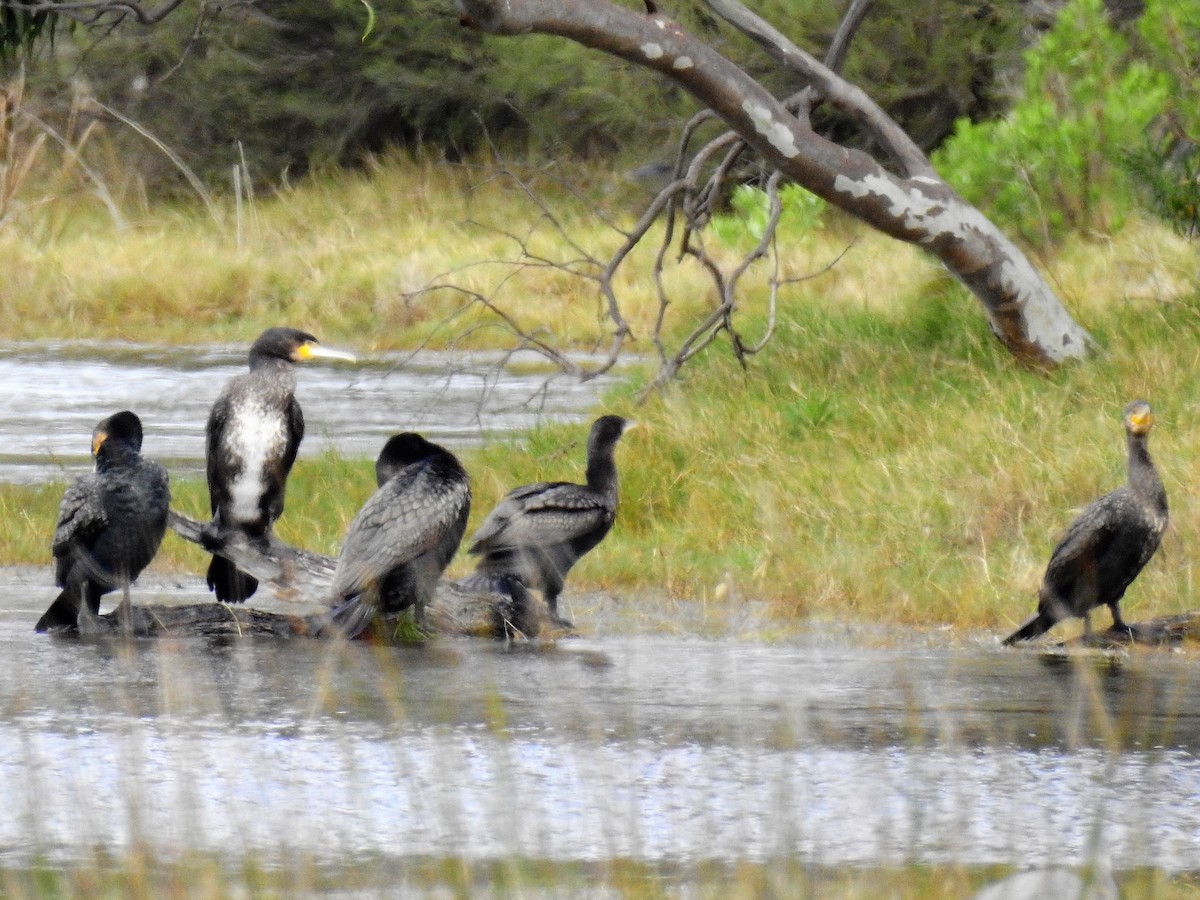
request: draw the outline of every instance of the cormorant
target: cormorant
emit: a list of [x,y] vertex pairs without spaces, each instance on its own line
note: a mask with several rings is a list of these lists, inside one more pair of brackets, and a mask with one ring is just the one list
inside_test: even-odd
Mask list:
[[140,455],[143,436],[141,421],[132,411],[121,411],[101,421],[92,432],[92,453],[95,458],[95,471],[78,478],[64,493],[51,546],[56,562],[56,585],[64,588],[35,626],[36,632],[79,628],[82,620],[99,614],[101,596],[119,588],[127,588],[156,554],[166,528],[170,498],[168,474],[161,465]]
[[557,601],[571,567],[602,540],[612,526],[618,507],[618,473],[613,457],[616,442],[633,423],[616,415],[605,415],[593,422],[588,440],[586,485],[562,482],[537,483],[515,489],[501,500],[472,538],[468,553],[482,557],[476,568],[482,574],[505,574],[522,582],[527,588],[541,590],[554,622],[568,628],[572,624],[557,613]]
[[436,590],[438,580],[457,550],[466,527],[471,497],[468,475],[454,455],[414,433],[401,433],[390,438],[376,460],[377,491],[364,505],[348,528],[331,587],[334,623],[350,638],[359,634],[377,614],[392,614],[413,606],[418,623],[423,620],[424,609]]
[[[322,358],[354,361],[353,355],[321,347],[313,335],[295,329],[276,327],[262,332],[249,351],[249,372],[233,378],[213,404],[206,426],[206,468],[213,520],[208,532],[209,548],[220,541],[223,530],[237,528],[253,538],[265,536],[283,511],[286,481],[304,434],[304,418],[294,395],[296,380],[293,363]],[[206,581],[221,602],[242,602],[255,592],[258,582],[221,556],[213,555]]]
[[1134,629],[1123,621],[1118,606],[1123,594],[1156,551],[1168,522],[1168,506],[1165,490],[1146,446],[1154,418],[1149,404],[1140,400],[1131,402],[1123,412],[1128,448],[1128,482],[1090,504],[1071,525],[1052,554],[1039,593],[1038,611],[1002,642],[1006,645],[1035,638],[1066,617],[1082,617],[1090,634],[1090,610],[1105,604],[1111,609],[1114,629],[1133,634]]

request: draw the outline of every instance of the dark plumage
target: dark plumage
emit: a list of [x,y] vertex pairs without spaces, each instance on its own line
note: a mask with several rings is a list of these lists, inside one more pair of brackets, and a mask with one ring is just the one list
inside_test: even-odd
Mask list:
[[[249,372],[232,379],[212,406],[206,429],[206,469],[213,520],[209,535],[210,542],[219,543],[223,530],[237,529],[252,537],[264,537],[283,511],[286,481],[304,434],[304,418],[294,395],[296,380],[293,363],[318,358],[353,360],[352,355],[322,348],[311,334],[288,328],[272,328],[262,333],[249,350]],[[221,602],[242,602],[256,591],[257,581],[215,554],[208,569],[207,582]]]
[[479,573],[508,575],[522,582],[528,588],[541,590],[554,621],[570,628],[570,623],[558,615],[557,602],[567,575],[575,563],[602,540],[613,524],[618,506],[618,475],[613,456],[616,442],[633,423],[609,414],[594,421],[588,439],[586,485],[561,482],[539,483],[517,488],[504,497],[472,537],[469,552],[482,557],[477,566]]
[[376,615],[396,613],[413,606],[419,623],[442,574],[461,542],[469,513],[471,495],[468,475],[453,454],[413,433],[393,435],[382,450],[376,464],[378,491],[368,499],[348,529],[332,584],[333,621],[348,637],[358,636]]
[[1091,503],[1073,523],[1054,550],[1041,586],[1037,613],[1003,641],[1007,645],[1037,637],[1066,617],[1082,617],[1090,633],[1090,610],[1106,604],[1112,612],[1113,628],[1133,632],[1120,615],[1118,604],[1127,589],[1157,549],[1168,522],[1167,495],[1146,446],[1154,418],[1150,407],[1145,401],[1133,401],[1123,413],[1128,449],[1128,483]]
[[122,411],[101,421],[93,432],[92,453],[95,458],[95,470],[77,479],[64,493],[51,546],[56,562],[56,585],[64,588],[35,626],[37,631],[79,628],[82,621],[99,614],[100,596],[120,588],[127,588],[155,555],[165,532],[170,498],[168,474],[159,463],[140,457],[143,434],[140,419],[131,411]]

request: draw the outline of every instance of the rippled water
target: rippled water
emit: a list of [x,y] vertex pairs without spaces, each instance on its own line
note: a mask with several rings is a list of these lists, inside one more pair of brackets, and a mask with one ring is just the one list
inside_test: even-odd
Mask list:
[[[301,641],[80,641],[35,636],[31,626],[55,593],[49,569],[0,572],[0,862],[89,859],[94,852],[147,847],[170,858],[194,849],[283,865],[293,852],[337,864],[361,857],[680,862],[794,859],[836,865],[909,861],[1030,864],[1080,861],[1099,827],[1117,865],[1200,870],[1200,684],[1191,655],[1160,652],[1069,658],[999,650],[993,637],[868,632],[821,625],[768,643],[758,639],[752,604],[726,608],[730,621],[708,622],[698,604],[563,597],[588,637],[545,645],[443,639],[423,648],[376,648]],[[200,466],[207,409],[225,380],[244,369],[244,350],[191,350],[0,346],[0,424],[6,437],[0,480],[33,480],[87,466],[88,435],[99,417],[126,406],[144,416],[147,452],[178,467]],[[453,445],[547,416],[583,418],[601,387],[497,365],[496,358],[425,355],[411,360],[377,359],[352,367],[304,367],[298,391],[309,425],[306,454],[334,443],[347,453],[373,456],[387,433],[414,428]],[[137,585],[135,601],[195,602],[210,596],[197,578]]]
[[[136,411],[144,422],[146,455],[171,464],[172,470],[202,468],[206,418],[214,400],[230,378],[246,370],[246,347],[176,348],[105,344],[37,344],[0,344],[0,431],[6,438],[0,456],[0,482],[30,482],[73,475],[88,468],[91,431],[100,419],[125,407]],[[412,429],[455,448],[504,431],[529,427],[540,421],[584,419],[613,380],[606,376],[585,383],[551,371],[534,356],[426,352],[370,357],[352,365],[315,363],[299,366],[297,395],[305,414],[307,431],[300,455],[311,455],[334,446],[349,456],[375,457],[388,435]]]
[[[814,630],[780,643],[641,634],[623,625],[624,604],[594,599],[573,608],[578,621],[593,623],[591,637],[542,646],[445,639],[425,648],[375,648],[302,641],[142,641],[131,644],[48,639],[29,630],[50,588],[35,577],[5,590],[26,600],[0,613],[0,654],[6,660],[0,698],[0,790],[9,810],[0,820],[0,853],[11,862],[41,855],[62,860],[141,843],[169,856],[190,848],[273,859],[295,851],[333,862],[360,854],[400,858],[433,854],[481,860],[514,855],[554,860],[763,860],[789,854],[827,864],[933,861],[1029,863],[1079,861],[1099,821],[1118,865],[1200,869],[1200,759],[1200,690],[1189,658],[1168,653],[1072,659],[998,650],[990,638],[953,644],[918,634],[882,641]],[[170,594],[182,600],[203,593],[199,584]]]

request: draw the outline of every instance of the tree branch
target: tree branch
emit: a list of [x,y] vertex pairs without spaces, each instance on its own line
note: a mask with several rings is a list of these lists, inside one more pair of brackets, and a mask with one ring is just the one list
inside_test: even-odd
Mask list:
[[[563,36],[657,72],[679,84],[720,117],[767,165],[834,205],[894,238],[919,245],[936,255],[981,301],[993,330],[1015,356],[1034,365],[1052,365],[1088,354],[1091,338],[1070,316],[1021,251],[988,220],[937,177],[924,161],[903,153],[909,177],[894,176],[867,154],[842,147],[816,134],[807,120],[795,114],[743,70],[661,14],[647,15],[600,0],[458,0],[464,22],[495,34],[516,35],[535,32]],[[774,31],[759,30],[764,42],[796,71],[807,72],[813,86],[831,101],[864,111],[860,93]],[[756,29],[756,17],[744,18],[732,0],[705,0]]]
[[877,0],[852,0],[850,7],[844,16],[826,54],[824,64],[831,72],[840,73],[851,42],[867,16],[876,4]]
[[[757,43],[784,67],[801,76],[817,96],[848,116],[864,131],[876,139],[906,176],[937,176],[925,154],[898,124],[862,90],[840,78],[835,71],[841,64],[841,58],[836,59],[838,66],[824,65],[736,0],[704,0],[705,4],[717,14]],[[855,0],[840,27],[829,54],[844,53],[854,32],[873,4],[875,0]]]
[[0,0],[0,7],[7,7],[28,15],[42,14],[59,15],[86,24],[93,24],[106,17],[131,18],[140,24],[149,26],[159,23],[183,4],[184,0],[167,0],[159,6],[149,8],[131,0],[80,0],[74,3],[67,0]]

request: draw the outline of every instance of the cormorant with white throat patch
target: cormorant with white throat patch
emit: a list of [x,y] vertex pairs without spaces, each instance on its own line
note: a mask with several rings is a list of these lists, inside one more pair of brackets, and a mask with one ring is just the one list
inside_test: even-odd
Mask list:
[[1166,492],[1146,446],[1154,418],[1150,405],[1138,399],[1127,406],[1124,415],[1128,452],[1127,483],[1090,504],[1072,524],[1054,550],[1041,586],[1037,612],[1002,642],[1006,645],[1036,638],[1067,617],[1083,617],[1086,631],[1090,633],[1090,610],[1106,604],[1112,613],[1113,629],[1135,636],[1136,627],[1123,622],[1118,605],[1126,590],[1157,550],[1169,520]]
[[500,501],[471,539],[469,553],[482,557],[477,565],[478,573],[507,575],[520,581],[527,588],[541,590],[554,622],[568,628],[572,624],[558,615],[557,602],[569,571],[580,558],[598,544],[611,529],[618,509],[618,474],[614,459],[615,444],[634,423],[614,414],[598,418],[591,427],[587,448],[586,485],[563,482],[537,483],[514,489]]
[[51,546],[56,563],[56,584],[63,589],[35,626],[35,631],[87,630],[87,620],[98,615],[101,595],[128,586],[154,558],[165,532],[170,498],[168,474],[161,465],[140,455],[144,432],[138,415],[123,410],[101,421],[93,431],[92,452],[95,459],[94,471],[78,478],[64,493]]
[[[236,529],[255,539],[266,535],[283,512],[286,481],[304,434],[304,417],[294,396],[296,377],[293,364],[319,358],[354,361],[352,354],[323,348],[313,335],[295,329],[276,327],[262,332],[249,351],[249,372],[233,378],[214,403],[206,427],[206,469],[213,519],[207,533],[210,548],[221,541],[223,532]],[[256,591],[257,581],[217,554],[212,557],[206,580],[221,602],[242,602]]]
[[348,528],[331,588],[334,624],[350,638],[359,635],[378,614],[393,614],[412,606],[418,623],[423,623],[424,609],[435,592],[440,577],[459,547],[469,515],[471,495],[468,475],[452,453],[414,433],[401,433],[390,438],[376,460],[377,491],[364,505]]

